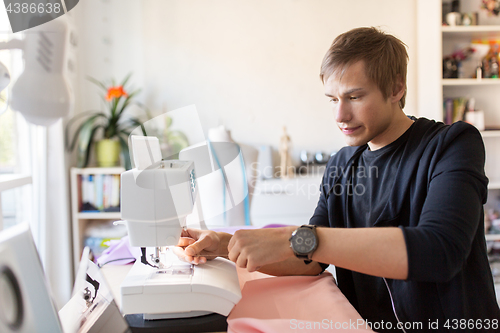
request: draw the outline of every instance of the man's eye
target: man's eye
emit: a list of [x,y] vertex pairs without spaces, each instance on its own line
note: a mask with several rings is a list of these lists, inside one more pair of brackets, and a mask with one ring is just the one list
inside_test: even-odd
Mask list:
[[355,96],[351,96],[350,99],[351,100],[356,100],[359,98]]
[[330,98],[330,103],[334,104],[338,102],[338,99],[334,98],[332,98],[331,100]]

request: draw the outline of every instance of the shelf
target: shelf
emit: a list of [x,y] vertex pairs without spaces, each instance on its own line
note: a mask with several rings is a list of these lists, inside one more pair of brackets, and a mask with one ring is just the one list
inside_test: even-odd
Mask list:
[[483,138],[487,138],[500,137],[500,130],[484,130],[486,131],[481,131],[481,134]]
[[120,212],[93,212],[83,213],[81,212],[77,214],[77,218],[80,219],[113,219],[120,220],[121,216]]
[[500,32],[500,25],[477,25],[473,26],[442,26],[441,29],[443,33],[454,33],[475,32],[483,33],[492,32]]
[[82,175],[106,174],[120,174],[124,172],[126,170],[122,167],[109,167],[105,168],[97,167],[94,167],[90,168],[72,168],[72,172]]
[[442,82],[441,80],[443,86],[473,86],[478,85],[476,86],[491,85],[500,85],[500,79],[482,78],[484,79],[442,79]]
[[499,241],[500,239],[500,234],[486,234],[485,237],[486,241]]
[[488,188],[489,190],[500,189],[500,182],[491,182],[488,184]]
[[442,26],[441,29],[443,35],[460,35],[465,37],[469,37],[472,39],[482,39],[494,37],[498,37],[500,34],[500,25],[478,25],[476,26]]

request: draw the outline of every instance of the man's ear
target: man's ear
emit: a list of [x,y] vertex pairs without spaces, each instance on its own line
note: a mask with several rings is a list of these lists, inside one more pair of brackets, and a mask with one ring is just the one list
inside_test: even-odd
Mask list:
[[397,103],[400,101],[404,94],[406,90],[406,85],[405,83],[399,75],[394,85],[392,96],[390,97],[392,103]]

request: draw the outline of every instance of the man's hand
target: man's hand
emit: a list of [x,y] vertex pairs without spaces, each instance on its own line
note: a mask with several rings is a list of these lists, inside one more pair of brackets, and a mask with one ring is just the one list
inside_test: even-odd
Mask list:
[[269,264],[283,261],[293,256],[293,252],[289,246],[289,239],[292,233],[297,227],[292,225],[292,227],[276,228],[249,230],[237,230],[229,242],[228,248],[229,252],[228,257],[231,261],[235,262],[238,267],[245,268],[251,272],[258,270],[263,266]]
[[188,229],[183,231],[179,240],[178,246],[174,248],[174,251],[180,259],[193,264],[204,264],[208,259],[212,259],[218,256],[227,257],[227,244],[232,235],[224,233],[219,233],[209,230]]

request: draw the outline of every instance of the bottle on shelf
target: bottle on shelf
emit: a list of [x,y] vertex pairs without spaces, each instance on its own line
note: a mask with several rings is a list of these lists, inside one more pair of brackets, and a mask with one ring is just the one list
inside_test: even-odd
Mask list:
[[476,68],[476,74],[475,72],[476,77],[475,78],[479,80],[483,78],[483,66],[482,62],[479,62]]
[[490,73],[489,77],[492,78],[498,78],[499,76],[499,71],[498,52],[498,44],[494,44],[491,49],[492,53],[489,60],[490,62]]

